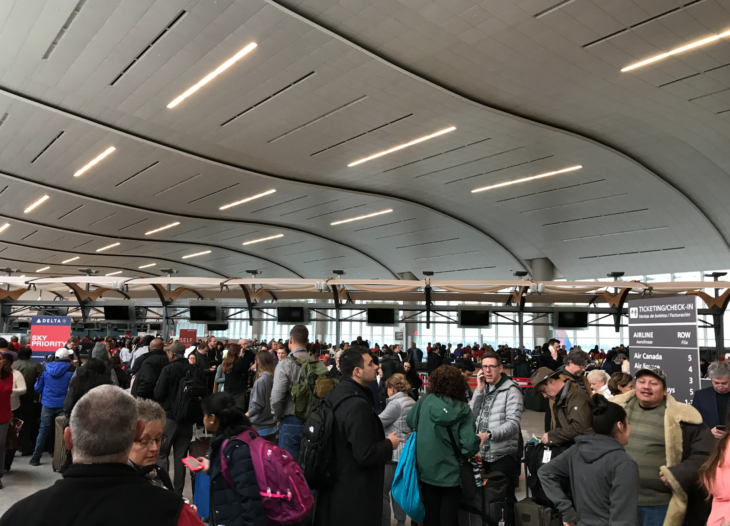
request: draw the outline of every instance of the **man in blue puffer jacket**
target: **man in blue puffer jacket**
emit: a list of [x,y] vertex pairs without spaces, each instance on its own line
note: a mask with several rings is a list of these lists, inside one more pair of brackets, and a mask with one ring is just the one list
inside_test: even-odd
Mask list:
[[73,352],[66,348],[60,348],[55,355],[56,360],[48,363],[34,387],[35,391],[41,395],[42,410],[41,415],[41,424],[34,452],[30,460],[30,465],[39,466],[41,458],[50,429],[54,426],[56,417],[64,414],[63,407],[69,384],[75,370],[70,360]]

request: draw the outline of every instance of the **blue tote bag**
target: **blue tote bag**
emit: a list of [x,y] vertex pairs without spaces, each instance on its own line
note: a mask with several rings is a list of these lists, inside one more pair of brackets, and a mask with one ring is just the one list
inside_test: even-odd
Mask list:
[[[418,484],[416,449],[416,440],[418,417],[416,423],[416,427],[406,442],[401,453],[397,466],[391,490],[392,497],[401,507],[406,514],[411,518],[413,522],[423,522],[425,518],[425,509],[421,499]],[[419,412],[417,416],[420,416],[420,404],[418,410]]]

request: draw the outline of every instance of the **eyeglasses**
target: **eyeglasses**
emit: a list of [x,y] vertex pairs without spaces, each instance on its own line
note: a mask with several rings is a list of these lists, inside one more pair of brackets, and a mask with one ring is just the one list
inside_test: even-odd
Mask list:
[[482,365],[482,369],[488,369],[493,371],[502,366],[500,365]]
[[147,438],[140,440],[139,444],[144,448],[147,449],[154,443],[155,444],[159,447],[163,441],[163,437],[158,437],[160,438]]

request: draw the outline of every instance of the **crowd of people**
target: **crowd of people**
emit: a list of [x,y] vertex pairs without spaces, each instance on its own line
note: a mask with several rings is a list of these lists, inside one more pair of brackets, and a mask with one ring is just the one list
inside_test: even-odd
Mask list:
[[[320,454],[332,471],[328,484],[311,481],[316,504],[303,524],[391,525],[391,516],[402,526],[409,520],[403,504],[394,498],[398,467],[406,443],[414,434],[417,478],[425,525],[459,525],[459,506],[467,492],[462,470],[465,462],[482,478],[498,473],[506,480],[503,521],[509,526],[521,523],[515,514],[524,450],[521,422],[528,392],[512,378],[530,377],[531,392],[546,397],[545,430],[538,442],[557,451],[537,472],[543,490],[566,525],[640,524],[644,526],[723,525],[730,516],[730,470],[727,426],[730,395],[730,362],[713,362],[706,369],[713,386],[697,392],[692,405],[679,404],[668,392],[666,375],[661,369],[640,369],[631,374],[628,348],[586,352],[575,347],[567,351],[556,338],[530,353],[503,346],[428,344],[425,355],[413,342],[408,349],[357,340],[335,346],[310,341],[307,327],[293,326],[288,341],[218,340],[213,335],[189,345],[152,336],[119,342],[112,338],[96,341],[74,336],[43,363],[32,360],[32,350],[0,339],[0,465],[9,471],[17,449],[35,467],[49,448],[57,418],[63,430],[62,481],[15,504],[0,520],[0,524],[45,524],[63,508],[62,524],[121,523],[131,502],[139,511],[139,524],[265,525],[272,521],[272,488],[260,486],[262,478],[249,437],[264,440],[270,456],[275,445],[309,477],[312,460],[310,419],[329,409],[329,448]],[[210,476],[205,517],[182,497],[186,481],[204,473]],[[191,474],[189,457],[196,427],[213,433],[209,444],[194,459],[201,466]],[[278,488],[279,496],[292,499],[293,488]]]

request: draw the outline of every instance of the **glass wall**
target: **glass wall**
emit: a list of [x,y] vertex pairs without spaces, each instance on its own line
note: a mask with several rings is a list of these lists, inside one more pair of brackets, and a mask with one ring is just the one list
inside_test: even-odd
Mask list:
[[[485,343],[495,346],[504,344],[515,347],[519,345],[519,336],[516,313],[492,314],[491,327],[481,329],[459,329],[456,323],[456,312],[443,313],[454,322],[432,312],[431,319],[440,323],[433,323],[427,330],[424,314],[417,316],[418,323],[408,323],[404,337],[406,347],[412,340],[423,349],[429,342],[452,343]],[[628,331],[624,326],[618,333],[613,329],[613,316],[589,313],[589,328],[582,330],[563,331],[573,345],[580,345],[585,349],[598,345],[605,350],[623,343],[628,345]],[[341,340],[350,342],[361,336],[373,345],[377,342],[381,345],[394,343],[395,331],[400,329],[392,327],[368,327],[364,321],[365,313],[342,310],[341,318],[352,318],[341,321]],[[697,272],[634,276],[624,276],[623,281],[637,280],[646,283],[665,281],[708,281],[708,288],[704,289],[710,296],[715,294],[711,285],[712,279],[703,276],[714,271]],[[229,322],[229,331],[214,333],[219,338],[234,339],[251,336],[253,332],[247,321],[234,320]],[[291,325],[280,325],[273,319],[261,322],[261,329],[265,339],[287,339]],[[316,334],[321,334],[326,342],[336,343],[336,328],[334,320],[317,321]],[[700,322],[698,333],[700,347],[715,346],[714,330]],[[199,337],[205,334],[205,325],[180,321],[176,329],[197,329]],[[526,348],[533,348],[533,326],[524,325],[524,344]],[[730,347],[730,311],[725,316],[725,345]],[[324,320],[326,316],[335,317],[334,309],[316,313],[312,312],[309,316]],[[437,302],[436,306],[457,307],[461,302]],[[580,280],[588,282],[608,282],[612,279],[603,278],[595,280]],[[524,312],[524,319],[527,323],[535,315]],[[311,339],[315,338],[315,330],[313,322],[310,326]],[[699,316],[708,323],[712,323],[712,316]],[[471,305],[494,305],[490,303],[465,302]],[[705,308],[704,302],[697,297],[698,308]],[[549,320],[546,315],[537,321],[543,324]]]

